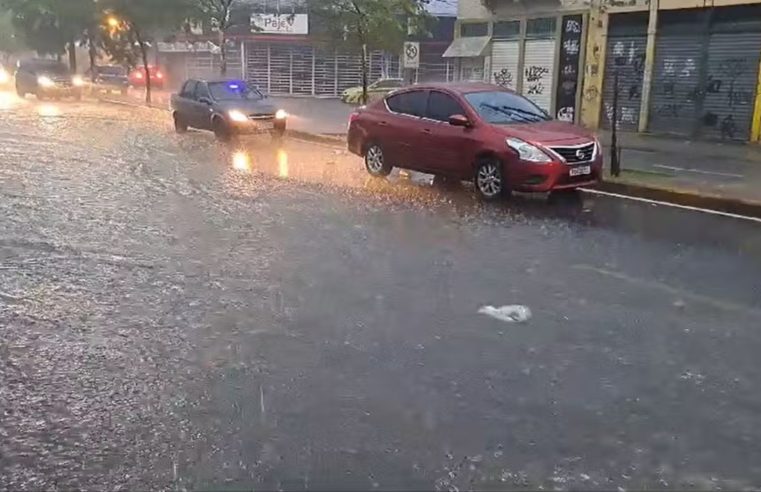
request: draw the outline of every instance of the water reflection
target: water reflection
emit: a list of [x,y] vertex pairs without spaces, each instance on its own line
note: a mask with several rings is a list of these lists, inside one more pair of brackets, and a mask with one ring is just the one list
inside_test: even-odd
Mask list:
[[288,153],[283,149],[277,149],[278,176],[282,178],[287,178],[289,175],[289,168]]
[[233,167],[235,170],[247,173],[251,173],[252,168],[250,155],[244,151],[238,151],[233,154],[232,161]]
[[56,117],[61,115],[61,111],[59,107],[53,104],[40,104],[37,109],[39,115],[45,117]]
[[14,93],[8,92],[0,92],[0,110],[11,109],[15,107],[20,101]]

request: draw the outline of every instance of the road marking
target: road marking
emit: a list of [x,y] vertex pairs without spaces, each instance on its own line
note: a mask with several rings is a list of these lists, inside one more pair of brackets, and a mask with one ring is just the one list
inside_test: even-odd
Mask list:
[[757,316],[761,316],[761,310],[748,306],[695,293],[689,291],[685,291],[661,282],[634,277],[621,272],[614,271],[585,264],[575,264],[570,267],[576,270],[591,272],[643,287],[659,290],[675,296],[706,304],[718,309],[735,312],[741,312]]
[[737,214],[715,210],[691,206],[672,203],[633,196],[593,189],[585,188],[580,188],[580,190],[586,193],[624,199],[657,205],[672,207],[687,210],[700,212],[708,214],[715,215],[761,223],[761,218]]
[[519,305],[510,305],[497,308],[489,305],[481,307],[478,311],[479,314],[483,314],[504,322],[515,323],[522,323],[528,321],[532,316],[531,310],[527,306]]
[[726,177],[739,178],[744,178],[745,176],[741,174],[727,173],[721,172],[709,171],[693,168],[685,168],[674,166],[670,166],[658,164],[653,164],[652,167],[660,168],[675,171],[680,171],[696,173],[700,174]]

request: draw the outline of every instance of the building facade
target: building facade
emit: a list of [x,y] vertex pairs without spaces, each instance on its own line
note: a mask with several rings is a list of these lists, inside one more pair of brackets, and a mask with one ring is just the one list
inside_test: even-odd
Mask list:
[[610,128],[614,115],[619,129],[698,138],[757,142],[761,136],[761,81],[758,74],[761,57],[761,1],[742,0],[460,0],[455,40],[447,54],[456,57],[458,78],[485,80],[518,90],[559,119],[581,122],[591,128]]
[[[227,47],[228,75],[246,79],[268,93],[275,95],[337,97],[347,88],[361,85],[361,62],[359,54],[343,52],[318,41],[314,35],[316,29],[305,2],[297,0],[256,0],[242,3],[233,14],[234,26],[229,30]],[[451,72],[448,61],[441,56],[451,39],[455,17],[439,14],[438,22],[433,24],[432,35],[419,38],[419,67],[405,73],[399,53],[371,51],[369,62],[370,80],[405,77],[412,81],[447,80]],[[194,32],[185,34],[176,42],[159,44],[162,60],[173,79],[180,80],[190,77],[214,77],[219,75],[220,60],[219,37],[213,26],[194,26]]]

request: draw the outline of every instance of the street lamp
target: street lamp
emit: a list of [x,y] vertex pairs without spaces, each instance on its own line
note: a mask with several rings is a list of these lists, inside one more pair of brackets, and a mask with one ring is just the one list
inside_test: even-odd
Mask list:
[[107,22],[108,26],[113,29],[115,29],[119,28],[120,24],[120,22],[118,18],[112,15],[107,17]]

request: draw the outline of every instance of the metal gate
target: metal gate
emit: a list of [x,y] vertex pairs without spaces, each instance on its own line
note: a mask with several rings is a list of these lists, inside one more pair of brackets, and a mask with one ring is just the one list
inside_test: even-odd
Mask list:
[[744,141],[749,139],[758,72],[761,42],[761,6],[754,5],[713,9],[696,9],[668,12],[659,19],[659,37],[656,43],[656,57],[654,71],[653,94],[651,101],[649,129],[654,132],[675,133],[682,135]]
[[[246,78],[267,92],[276,95],[301,95],[338,96],[347,88],[361,85],[361,64],[360,57],[354,54],[340,53],[308,44],[286,43],[266,43],[248,42],[246,46]],[[370,52],[369,62],[369,81],[373,82],[379,78],[399,76],[399,57],[378,51]]]
[[[221,64],[221,55],[208,52],[188,52],[186,60],[186,66],[187,78],[202,79],[212,79],[220,76]],[[227,64],[227,76],[233,78],[242,78],[242,65],[241,61],[240,44],[228,46],[226,50]]]
[[615,89],[615,75],[618,74],[618,97],[617,124],[618,128],[633,131],[638,130],[645,62],[648,18],[647,14],[633,13],[611,15],[606,52],[606,59],[603,85],[602,126],[610,129],[613,116],[613,96]]
[[491,72],[491,82],[506,88],[517,90],[518,81],[520,48],[520,41],[494,41],[492,45]]
[[556,43],[555,39],[536,39],[526,41],[525,46],[522,93],[547,112],[551,112],[554,83],[555,49]]

